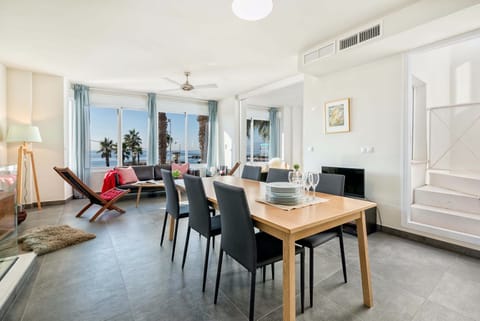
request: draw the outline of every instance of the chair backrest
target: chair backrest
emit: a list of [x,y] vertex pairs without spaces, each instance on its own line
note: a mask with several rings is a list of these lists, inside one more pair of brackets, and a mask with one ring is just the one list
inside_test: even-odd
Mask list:
[[221,230],[222,228],[221,245],[222,249],[229,255],[250,271],[254,271],[256,267],[257,256],[255,232],[244,190],[241,188],[219,182],[214,182],[214,186],[218,204],[221,215]]
[[270,168],[267,175],[266,181],[267,183],[272,182],[288,182],[288,176],[289,172],[291,172],[294,170],[288,169]]
[[245,165],[242,172],[241,178],[255,180],[259,181],[261,177],[261,167],[257,166],[255,166]]
[[78,178],[68,167],[60,168],[55,166],[53,169],[69,184],[76,190],[87,198],[93,203],[98,204],[103,204],[106,202],[102,198]]
[[179,206],[179,198],[178,194],[171,171],[166,170],[161,168],[162,178],[165,186],[166,198],[166,211],[173,216],[178,216],[180,211]]
[[324,173],[320,173],[319,183],[316,187],[316,192],[320,192],[325,193],[342,196],[344,195],[344,191],[345,177],[344,175]]
[[201,177],[185,174],[183,177],[185,185],[186,191],[189,203],[189,226],[201,234],[207,237],[210,235],[210,213],[208,201],[206,197]]
[[236,171],[239,167],[240,166],[240,162],[238,161],[237,161],[227,174],[228,176],[232,176]]

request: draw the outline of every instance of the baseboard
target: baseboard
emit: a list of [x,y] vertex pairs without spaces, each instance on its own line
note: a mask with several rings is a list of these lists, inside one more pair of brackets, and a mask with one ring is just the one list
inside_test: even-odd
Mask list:
[[[44,206],[48,206],[63,205],[65,204],[73,198],[72,196],[71,196],[64,200],[47,201],[41,202],[41,205]],[[38,208],[37,205],[36,201],[35,203],[27,204],[25,204],[23,205],[25,209],[29,209]]]
[[376,230],[389,234],[397,236],[414,241],[432,246],[438,248],[450,251],[475,258],[480,259],[480,251],[473,249],[454,244],[424,236],[419,235],[404,231],[385,226],[378,225]]

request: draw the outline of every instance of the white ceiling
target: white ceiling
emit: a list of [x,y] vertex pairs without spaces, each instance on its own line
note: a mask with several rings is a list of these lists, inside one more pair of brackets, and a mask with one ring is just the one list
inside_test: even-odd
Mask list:
[[241,21],[231,13],[231,0],[121,0],[82,0],[0,0],[0,62],[9,66],[64,76],[70,80],[99,87],[110,87],[143,91],[157,91],[174,87],[161,77],[168,77],[180,82],[184,81],[183,70],[192,71],[191,84],[217,83],[219,88],[188,92],[171,92],[167,94],[213,99],[219,99],[250,90],[297,73],[297,54],[308,47],[409,4],[415,0],[338,0],[334,1],[316,0],[275,0],[272,14],[266,19],[256,22]]

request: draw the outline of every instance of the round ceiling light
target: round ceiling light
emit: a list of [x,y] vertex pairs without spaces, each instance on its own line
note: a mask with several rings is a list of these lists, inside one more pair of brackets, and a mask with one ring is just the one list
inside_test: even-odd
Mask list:
[[272,0],[234,0],[232,4],[232,10],[235,15],[243,20],[254,21],[260,20],[266,17],[272,12],[273,6]]

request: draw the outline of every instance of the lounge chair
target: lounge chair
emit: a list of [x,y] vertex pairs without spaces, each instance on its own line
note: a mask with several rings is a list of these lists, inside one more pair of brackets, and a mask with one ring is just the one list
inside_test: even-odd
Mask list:
[[76,217],[80,217],[84,212],[94,204],[101,206],[101,207],[89,221],[92,222],[100,215],[106,210],[115,210],[122,214],[126,211],[114,205],[114,203],[126,194],[130,192],[130,190],[125,190],[117,188],[113,188],[103,193],[99,194],[96,193],[79,179],[68,167],[64,168],[54,167],[54,170],[69,184],[82,195],[89,199],[90,203],[85,206],[77,213]]

